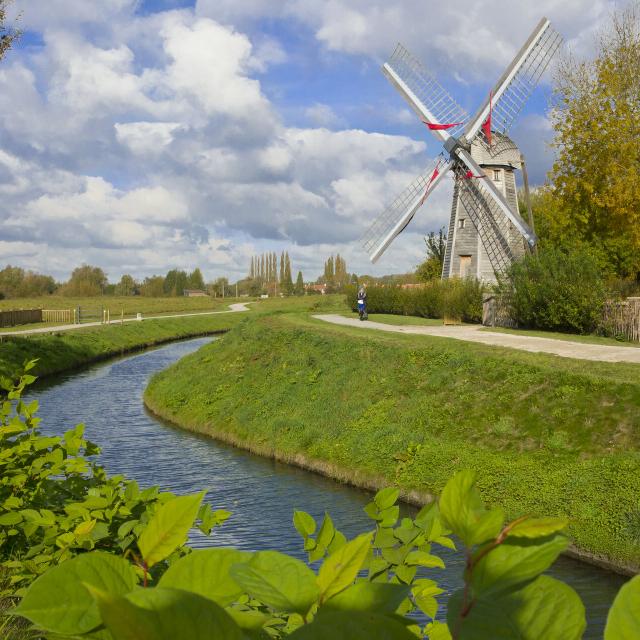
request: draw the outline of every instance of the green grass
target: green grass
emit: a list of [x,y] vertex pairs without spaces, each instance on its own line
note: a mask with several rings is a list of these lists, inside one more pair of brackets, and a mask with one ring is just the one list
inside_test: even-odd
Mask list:
[[557,332],[522,329],[516,329],[496,327],[484,327],[481,331],[505,333],[517,335],[537,337],[561,340],[565,340],[575,342],[608,346],[627,346],[640,347],[640,343],[630,342],[602,336],[570,334]]
[[629,524],[640,502],[640,366],[629,364],[589,363],[566,359],[432,337],[364,333],[355,328],[327,325],[299,313],[246,317],[230,333],[154,377],[144,395],[150,409],[184,427],[232,441],[265,454],[291,459],[298,456],[341,471],[342,476],[362,484],[368,478],[422,492],[439,492],[454,470],[465,467],[479,470],[482,494],[490,503],[502,505],[511,517],[524,513],[569,516],[571,533],[579,548],[626,566],[639,566],[640,549]]
[[[372,321],[386,324],[400,326],[443,326],[443,320],[410,316],[404,316],[388,314],[369,314],[368,317],[369,321]],[[340,315],[349,318],[357,319],[359,314],[355,313],[341,313]]]
[[34,371],[35,375],[42,376],[75,368],[91,362],[172,340],[208,334],[227,330],[233,326],[241,319],[242,313],[225,314],[161,319],[87,328],[72,331],[30,336],[6,336],[0,339],[0,375],[12,375],[27,359],[40,358]]
[[167,312],[185,312],[203,310],[223,310],[234,299],[215,299],[208,297],[169,297],[155,298],[140,296],[106,296],[77,298],[53,295],[40,297],[0,300],[0,310],[21,309],[71,309],[79,306],[92,311],[103,308],[110,310],[113,319],[123,311],[126,317],[137,313],[152,314]]

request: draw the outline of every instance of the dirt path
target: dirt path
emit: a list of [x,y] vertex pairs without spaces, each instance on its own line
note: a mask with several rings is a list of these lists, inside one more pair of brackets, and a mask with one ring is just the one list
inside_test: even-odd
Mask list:
[[[104,326],[108,324],[116,325],[125,322],[132,322],[141,321],[137,318],[127,318],[123,319],[112,320],[108,323],[95,322],[79,324],[71,324],[31,329],[22,331],[0,332],[0,336],[18,336],[49,333]],[[186,317],[206,315],[226,314],[229,313],[249,311],[245,303],[236,303],[229,305],[229,311],[218,311],[187,313],[183,313],[168,315],[142,316],[142,320]]]
[[331,323],[363,329],[400,333],[442,337],[517,349],[530,352],[541,352],[568,358],[607,362],[619,362],[640,363],[640,348],[634,347],[599,345],[547,338],[481,331],[482,326],[404,326],[390,325],[372,321],[361,322],[354,318],[348,318],[334,314],[313,315],[313,317]]

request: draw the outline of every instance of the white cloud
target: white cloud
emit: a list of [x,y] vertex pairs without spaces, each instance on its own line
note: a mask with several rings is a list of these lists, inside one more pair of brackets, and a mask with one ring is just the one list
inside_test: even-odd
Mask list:
[[316,103],[305,109],[305,115],[312,125],[319,127],[333,128],[344,124],[344,122],[333,110],[329,105],[321,103]]

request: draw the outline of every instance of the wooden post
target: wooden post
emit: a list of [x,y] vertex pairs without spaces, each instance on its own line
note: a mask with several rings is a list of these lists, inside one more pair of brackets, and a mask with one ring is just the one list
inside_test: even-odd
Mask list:
[[125,323],[124,322],[124,310],[122,307],[121,314],[121,324]]
[[[521,152],[521,164],[522,168],[523,176],[525,199],[525,203],[527,208],[528,218],[529,225],[531,229],[535,234],[535,228],[531,205],[529,185],[528,176],[525,159],[524,155]],[[538,251],[537,244],[533,247],[533,252],[537,255]]]

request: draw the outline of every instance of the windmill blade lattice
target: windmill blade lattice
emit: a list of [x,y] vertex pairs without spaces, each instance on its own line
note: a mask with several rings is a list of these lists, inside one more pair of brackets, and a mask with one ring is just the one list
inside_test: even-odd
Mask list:
[[[517,71],[510,80],[502,79],[498,83],[493,93],[499,96],[493,105],[491,116],[492,130],[506,135],[535,89],[548,66],[563,42],[562,36],[548,23],[546,27],[538,36],[531,49],[523,60],[516,58],[512,64],[517,67]],[[480,129],[479,135],[487,142],[485,133]],[[501,86],[506,81],[506,87]],[[499,152],[499,148],[493,151]]]
[[495,273],[504,272],[516,258],[512,250],[510,239],[519,235],[507,217],[492,198],[488,196],[488,192],[482,186],[482,179],[472,178],[467,178],[467,168],[462,163],[458,163],[454,168],[456,184],[460,197],[460,201],[467,215],[477,230]]
[[[442,166],[442,158],[437,158],[426,170],[404,189],[384,211],[377,217],[361,239],[361,244],[374,261],[379,257],[396,235],[401,232],[435,187],[440,178],[445,174],[450,165]],[[434,180],[434,172],[438,167],[440,172]]]
[[[418,59],[399,43],[387,64],[429,111],[432,115],[435,123],[445,124],[450,123],[464,122],[468,116],[466,112],[437,81]],[[448,130],[448,134],[456,136],[463,130],[465,124],[461,124]]]

